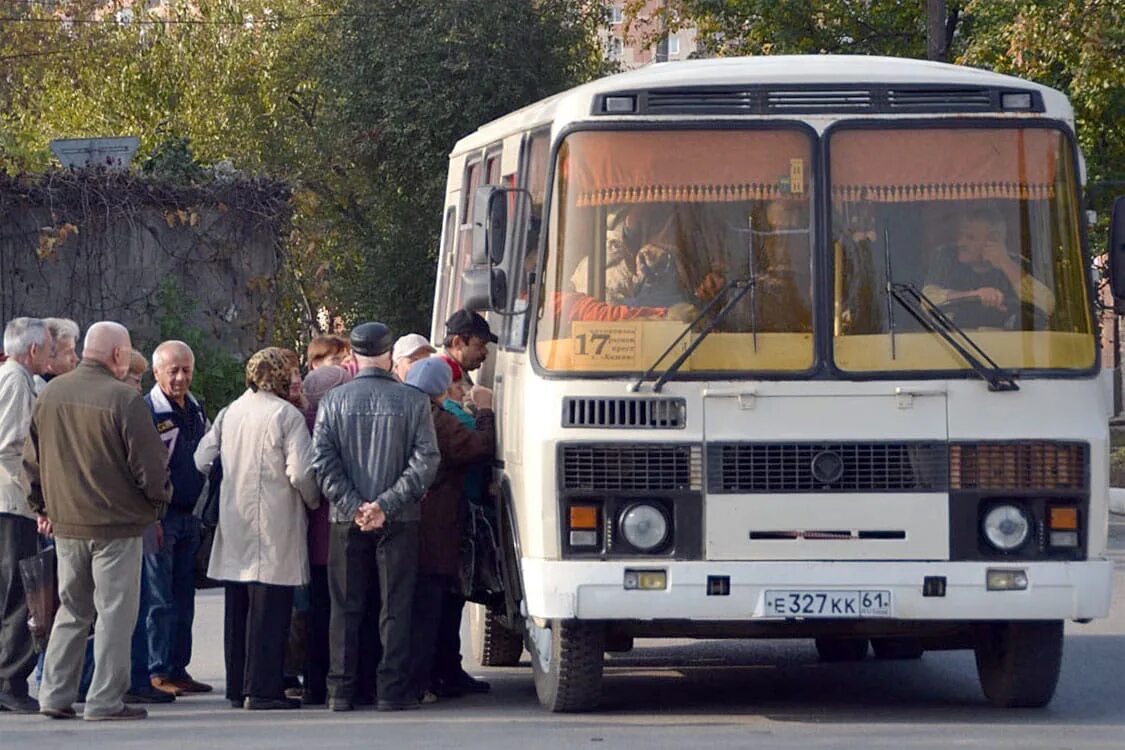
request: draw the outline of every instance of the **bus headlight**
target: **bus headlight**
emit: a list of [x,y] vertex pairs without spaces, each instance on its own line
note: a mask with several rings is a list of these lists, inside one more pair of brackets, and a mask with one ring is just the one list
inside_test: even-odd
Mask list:
[[625,540],[638,551],[645,552],[656,550],[665,542],[668,536],[669,526],[667,518],[662,510],[652,505],[644,503],[638,503],[628,506],[620,517],[620,531]]
[[987,540],[998,550],[1008,552],[1015,550],[1026,542],[1030,534],[1031,524],[1026,512],[1018,506],[1010,504],[1002,504],[994,507],[986,514],[982,522],[982,530]]

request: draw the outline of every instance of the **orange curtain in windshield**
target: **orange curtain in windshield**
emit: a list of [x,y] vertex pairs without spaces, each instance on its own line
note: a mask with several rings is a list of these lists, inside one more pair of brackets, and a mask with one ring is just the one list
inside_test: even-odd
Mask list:
[[832,192],[835,200],[890,202],[945,200],[969,200],[977,198],[1044,199],[1053,197],[1058,151],[1063,144],[1060,133],[1047,129],[913,129],[909,130],[854,130],[835,133],[830,141]]
[[790,198],[807,200],[811,183],[810,145],[807,135],[794,131],[679,131],[581,132],[567,137],[562,173],[576,194],[578,206],[660,202],[718,202]]

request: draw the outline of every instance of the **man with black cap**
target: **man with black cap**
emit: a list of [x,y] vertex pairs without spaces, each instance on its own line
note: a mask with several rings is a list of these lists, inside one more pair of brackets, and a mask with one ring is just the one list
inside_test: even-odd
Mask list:
[[[433,662],[434,688],[441,697],[452,697],[468,693],[484,693],[490,690],[490,683],[473,677],[462,669],[460,630],[463,610],[466,600],[457,592],[449,591],[444,594]],[[472,384],[468,371],[476,370],[487,360],[487,343],[498,343],[498,338],[492,332],[488,323],[480,314],[464,309],[455,312],[446,322],[446,333],[443,343],[446,355],[455,361],[463,369],[466,387]],[[491,397],[491,392],[478,386],[472,386],[475,391],[484,391]]]
[[412,686],[411,611],[417,568],[421,498],[435,476],[440,458],[430,412],[429,399],[421,392],[397,382],[390,372],[394,335],[383,323],[369,322],[355,327],[349,338],[360,371],[353,381],[327,392],[320,404],[314,429],[314,469],[323,494],[330,501],[332,525],[328,561],[329,590],[332,606],[329,637],[330,665],[328,678],[329,708],[342,712],[353,709],[360,650],[371,646],[362,642],[360,630],[372,576],[377,576],[381,602],[379,632],[383,653],[376,674],[378,710],[402,710],[419,706]]
[[498,343],[498,337],[492,332],[488,323],[480,314],[464,309],[455,312],[446,322],[446,334],[442,344],[445,352],[459,364],[465,372],[477,370],[485,361],[488,354],[487,343]]

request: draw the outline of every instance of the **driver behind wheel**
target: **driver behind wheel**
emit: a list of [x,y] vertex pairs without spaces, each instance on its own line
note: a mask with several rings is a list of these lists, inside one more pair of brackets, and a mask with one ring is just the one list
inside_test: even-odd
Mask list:
[[1022,270],[1018,259],[1009,253],[1006,243],[1006,223],[1000,214],[990,208],[978,208],[965,215],[959,226],[955,245],[940,248],[926,278],[923,292],[960,325],[970,327],[1017,327],[1021,307],[1030,305],[1038,314],[1051,315],[1055,306],[1055,295],[1042,283]]

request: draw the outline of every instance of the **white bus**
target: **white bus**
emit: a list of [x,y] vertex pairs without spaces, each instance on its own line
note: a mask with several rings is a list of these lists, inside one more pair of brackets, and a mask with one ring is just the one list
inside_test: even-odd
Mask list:
[[628,651],[636,637],[812,638],[823,661],[919,657],[926,650],[974,649],[983,693],[997,706],[1043,706],[1053,695],[1062,659],[1063,623],[1108,615],[1114,565],[1106,558],[1109,390],[1100,370],[1093,283],[1080,198],[1083,168],[1068,100],[1051,88],[982,70],[904,59],[818,56],[703,60],[654,65],[579,86],[490,123],[458,142],[451,155],[432,333],[462,305],[485,312],[501,341],[479,378],[496,390],[500,447],[497,473],[505,598],[476,612],[477,652],[485,665],[515,665],[527,646],[540,702],[551,711],[587,711],[598,704],[605,652]]

